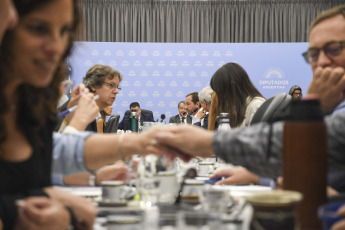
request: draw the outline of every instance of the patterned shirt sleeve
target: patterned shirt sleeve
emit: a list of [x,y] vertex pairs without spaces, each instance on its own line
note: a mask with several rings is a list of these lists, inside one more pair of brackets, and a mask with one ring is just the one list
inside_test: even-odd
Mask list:
[[[272,124],[264,123],[259,123],[253,126],[233,129],[231,131],[215,132],[212,146],[215,153],[225,161],[233,164],[240,165],[257,174],[263,177],[275,178],[281,175],[281,167],[283,132],[283,128],[284,122],[277,122]],[[345,110],[336,114],[325,117],[325,122],[327,129],[328,157],[328,166],[330,170],[338,171],[339,170],[345,170]]]

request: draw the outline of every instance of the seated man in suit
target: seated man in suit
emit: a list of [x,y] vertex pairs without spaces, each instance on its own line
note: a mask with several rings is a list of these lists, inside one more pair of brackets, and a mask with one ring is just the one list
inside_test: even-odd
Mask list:
[[130,112],[135,110],[138,116],[139,120],[139,126],[143,124],[143,122],[149,121],[150,122],[154,122],[152,111],[146,110],[141,110],[140,105],[138,102],[134,102],[130,104],[130,111],[129,110],[126,111],[122,120],[119,124],[118,127],[118,129],[123,130],[130,130],[130,124],[129,120],[130,116]]
[[178,105],[178,112],[180,113],[174,116],[170,117],[169,123],[175,123],[179,124],[180,123],[191,124],[192,122],[192,118],[191,116],[187,114],[186,108],[185,101],[180,101]]

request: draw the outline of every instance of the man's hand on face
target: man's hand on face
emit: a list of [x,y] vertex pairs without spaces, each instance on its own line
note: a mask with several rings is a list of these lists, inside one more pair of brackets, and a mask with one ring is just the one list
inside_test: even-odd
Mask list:
[[318,66],[316,70],[315,70],[313,79],[308,89],[308,94],[314,94],[319,96],[322,108],[324,112],[329,113],[333,111],[335,107],[345,99],[345,72],[344,68],[340,67],[332,68],[328,67],[324,68]]

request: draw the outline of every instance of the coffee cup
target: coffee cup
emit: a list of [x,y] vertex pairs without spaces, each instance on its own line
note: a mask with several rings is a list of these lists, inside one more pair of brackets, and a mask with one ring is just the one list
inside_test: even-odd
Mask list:
[[101,182],[102,192],[102,199],[105,201],[111,201],[113,202],[120,201],[123,199],[124,191],[124,185],[123,181],[103,181]]

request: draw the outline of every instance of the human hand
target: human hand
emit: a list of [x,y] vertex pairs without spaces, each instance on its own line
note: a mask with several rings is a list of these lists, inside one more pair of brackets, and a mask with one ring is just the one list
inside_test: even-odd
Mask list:
[[205,117],[206,113],[207,112],[202,109],[199,109],[199,110],[196,115],[195,114],[196,119],[201,119]]
[[197,156],[204,157],[209,157],[214,154],[212,148],[213,132],[207,131],[199,127],[192,126],[188,125],[181,125],[167,128],[156,127],[152,129],[155,135],[158,145],[163,153],[175,156],[176,155],[185,161],[189,160],[193,157]]
[[28,230],[35,229],[58,230],[63,229],[67,229],[70,223],[70,217],[68,212],[65,208],[60,202],[44,197],[30,197],[26,199],[17,202],[18,209],[18,216],[15,229],[24,229]]
[[50,199],[56,200],[66,206],[70,207],[73,211],[75,216],[78,221],[78,225],[79,224],[85,227],[85,229],[93,229],[93,227],[97,212],[95,205],[90,201],[82,197],[73,195],[61,189],[49,187],[44,189],[48,195],[49,194]]
[[222,185],[243,184],[258,184],[259,178],[260,177],[252,173],[245,168],[241,167],[228,167],[230,168],[225,168],[217,170],[214,173],[210,178],[211,179],[222,176],[225,176],[226,178],[215,183],[217,185]]
[[337,222],[332,225],[331,230],[345,230],[345,220],[341,220]]
[[75,88],[73,90],[71,94],[71,99],[70,97],[69,103],[67,107],[68,108],[70,108],[78,104],[78,102],[82,94],[83,95],[85,93],[89,93],[88,87],[87,89],[83,83],[82,83],[80,84]]
[[85,90],[84,93],[79,96],[78,106],[76,110],[74,111],[73,116],[68,124],[81,131],[85,129],[88,124],[95,120],[95,119],[99,112],[99,108],[95,101],[93,99],[94,95],[93,94],[88,92],[88,90]]
[[117,161],[117,162],[111,165],[108,165],[101,168],[96,172],[96,185],[100,185],[102,181],[113,180],[121,180],[125,182],[127,173],[127,165],[121,161]]
[[335,107],[341,102],[345,99],[345,73],[344,68],[340,67],[332,68],[328,67],[324,68],[320,67],[317,67],[314,73],[313,79],[309,86],[308,90],[308,94],[316,94],[320,99],[321,105],[324,112],[332,112]]
[[[339,221],[334,224],[333,225],[331,229],[332,230],[344,230],[345,228],[345,220],[341,220]],[[340,215],[345,216],[345,205],[344,205],[338,209],[337,214]]]

